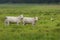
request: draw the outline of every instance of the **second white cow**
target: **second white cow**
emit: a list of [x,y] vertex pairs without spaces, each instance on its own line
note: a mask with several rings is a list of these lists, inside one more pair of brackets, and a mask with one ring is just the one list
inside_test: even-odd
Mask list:
[[31,24],[34,25],[38,19],[38,17],[24,17],[23,20],[23,25],[27,24]]

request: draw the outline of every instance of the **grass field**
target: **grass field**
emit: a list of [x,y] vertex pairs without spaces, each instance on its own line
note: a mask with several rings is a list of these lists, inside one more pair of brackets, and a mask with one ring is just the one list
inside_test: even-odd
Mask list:
[[[5,4],[7,5],[3,4],[0,4],[0,40],[60,40],[60,5],[39,5],[35,4],[37,5],[32,5],[28,4],[27,6],[27,4],[25,5],[21,4],[23,5],[20,4],[20,5],[15,4],[17,5],[13,5],[7,4],[9,5]],[[17,16],[21,15],[22,14],[25,16],[31,16],[32,17],[37,16],[41,19],[40,20],[39,19],[34,27],[30,24],[28,24],[24,26],[23,26],[21,22],[19,26],[18,26],[15,24],[10,24],[9,26],[5,26],[4,24],[4,20],[5,16]],[[51,17],[55,20],[53,21],[49,20],[52,18]]]

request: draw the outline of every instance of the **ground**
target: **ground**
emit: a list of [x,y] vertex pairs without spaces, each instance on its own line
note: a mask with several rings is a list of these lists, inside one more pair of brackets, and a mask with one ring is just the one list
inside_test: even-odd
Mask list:
[[[47,5],[45,4],[46,5],[38,4],[17,4],[19,5],[15,4],[0,4],[0,40],[60,40],[60,5],[53,5],[49,4],[51,5]],[[39,19],[36,24],[34,25],[36,26],[33,26],[30,24],[25,25],[25,27],[21,22],[19,26],[18,26],[14,23],[13,25],[12,22],[9,26],[5,26],[4,24],[5,16],[17,16],[21,15],[22,13],[23,15],[29,17],[27,16],[31,17],[35,17],[35,16],[39,17],[40,21]],[[53,18],[53,21],[50,19]]]

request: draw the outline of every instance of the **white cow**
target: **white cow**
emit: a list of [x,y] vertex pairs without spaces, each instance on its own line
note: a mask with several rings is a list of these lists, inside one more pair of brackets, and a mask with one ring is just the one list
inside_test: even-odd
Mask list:
[[21,15],[16,17],[12,16],[6,16],[5,23],[5,24],[9,25],[10,22],[14,22],[18,24],[17,25],[20,23],[23,18],[23,15]]
[[23,25],[27,24],[31,23],[30,24],[34,25],[38,19],[38,17],[24,17],[23,20]]

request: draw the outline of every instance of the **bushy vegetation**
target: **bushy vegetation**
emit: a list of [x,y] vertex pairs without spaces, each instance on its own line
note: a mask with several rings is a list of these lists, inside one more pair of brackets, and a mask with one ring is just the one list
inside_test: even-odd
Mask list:
[[[60,5],[0,5],[0,40],[60,40]],[[21,22],[19,26],[18,27],[15,23],[13,24],[8,25],[10,26],[5,26],[4,23],[5,16],[18,16],[22,14],[25,16],[32,16],[30,17],[38,16],[40,20],[38,20],[35,26],[33,26],[30,24],[24,25],[26,26],[22,25],[22,24]],[[50,19],[53,18],[53,21]]]
[[51,4],[49,3],[55,4],[59,4],[60,2],[60,0],[0,0],[0,3],[46,3]]

